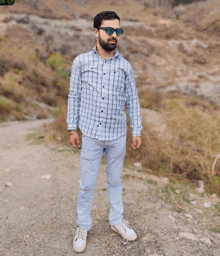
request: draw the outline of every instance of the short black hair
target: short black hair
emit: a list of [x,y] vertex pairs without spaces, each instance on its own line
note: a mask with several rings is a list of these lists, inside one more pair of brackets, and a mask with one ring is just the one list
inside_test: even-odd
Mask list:
[[101,25],[103,20],[109,20],[118,19],[120,22],[120,19],[118,15],[113,11],[104,11],[100,13],[95,16],[94,21],[94,28],[99,28]]

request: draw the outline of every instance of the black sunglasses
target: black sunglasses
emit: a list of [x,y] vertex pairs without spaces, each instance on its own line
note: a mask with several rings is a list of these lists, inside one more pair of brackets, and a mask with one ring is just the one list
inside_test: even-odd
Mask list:
[[112,35],[115,31],[116,33],[117,36],[121,36],[123,33],[123,29],[119,28],[115,29],[111,27],[100,27],[97,29],[101,29],[105,30],[108,35]]

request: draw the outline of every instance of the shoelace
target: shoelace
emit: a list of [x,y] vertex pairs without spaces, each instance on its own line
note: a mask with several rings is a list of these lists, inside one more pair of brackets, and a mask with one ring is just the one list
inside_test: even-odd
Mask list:
[[78,228],[77,239],[81,239],[85,240],[84,236],[84,232],[83,228],[79,227]]
[[126,228],[131,229],[133,229],[129,226],[129,222],[128,221],[123,219],[122,221],[122,225],[126,230]]

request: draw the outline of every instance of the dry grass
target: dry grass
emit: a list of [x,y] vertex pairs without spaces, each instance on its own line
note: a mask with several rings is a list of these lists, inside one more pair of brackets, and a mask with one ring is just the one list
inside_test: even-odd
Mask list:
[[[62,77],[58,71],[54,70],[38,57],[39,50],[28,48],[29,47],[20,48],[10,45],[6,37],[5,40],[0,40],[0,56],[1,60],[0,69],[0,95],[2,95],[1,102],[0,120],[25,120],[31,118],[47,118],[52,114],[53,108],[58,106],[60,100],[68,97],[69,76]],[[35,101],[34,106],[31,100]],[[65,63],[64,59],[62,63]],[[62,61],[61,56],[60,59]]]
[[147,108],[158,111],[162,108],[163,101],[164,95],[163,97],[163,93],[158,90],[152,90],[149,86],[148,88],[140,90],[139,92],[140,98],[140,106],[143,108]]

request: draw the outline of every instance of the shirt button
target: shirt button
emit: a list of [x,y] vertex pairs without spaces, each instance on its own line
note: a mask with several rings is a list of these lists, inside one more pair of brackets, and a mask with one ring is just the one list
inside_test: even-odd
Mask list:
[[101,99],[104,100],[104,98]]
[[104,73],[103,73],[104,75],[106,74]]
[[100,124],[101,126],[101,123]]
[[100,111],[103,112],[103,110]]

